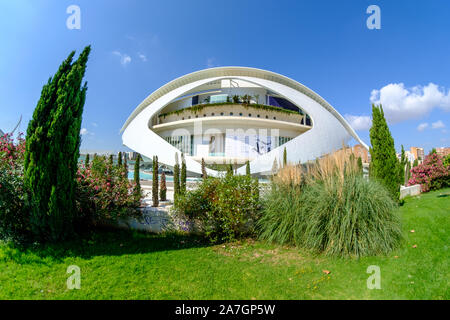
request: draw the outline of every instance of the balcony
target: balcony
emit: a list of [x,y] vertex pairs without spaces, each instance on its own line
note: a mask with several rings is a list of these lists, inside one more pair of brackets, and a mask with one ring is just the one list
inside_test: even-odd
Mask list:
[[202,123],[212,123],[216,122],[222,124],[232,123],[237,125],[240,121],[244,126],[275,128],[287,128],[302,132],[309,130],[312,126],[305,124],[307,118],[300,113],[272,106],[255,104],[223,103],[198,105],[162,114],[152,120],[152,129],[157,131],[165,129],[173,129],[192,124],[197,121],[202,121]]

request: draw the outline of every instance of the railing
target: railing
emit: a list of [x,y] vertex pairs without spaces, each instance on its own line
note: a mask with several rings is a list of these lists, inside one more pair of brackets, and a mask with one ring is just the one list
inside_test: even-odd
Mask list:
[[155,118],[153,122],[153,125],[165,124],[177,121],[215,117],[224,117],[249,118],[263,120],[273,120],[299,124],[308,126],[305,122],[305,116],[295,112],[271,106],[250,104],[246,105],[242,104],[226,103],[227,104],[200,105],[175,111],[170,113],[162,114]]

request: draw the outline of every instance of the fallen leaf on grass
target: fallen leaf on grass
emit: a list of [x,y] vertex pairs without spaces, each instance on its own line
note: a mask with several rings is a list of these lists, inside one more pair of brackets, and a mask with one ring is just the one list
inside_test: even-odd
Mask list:
[[331,271],[327,270],[323,270],[323,273],[327,274],[327,275],[331,273]]

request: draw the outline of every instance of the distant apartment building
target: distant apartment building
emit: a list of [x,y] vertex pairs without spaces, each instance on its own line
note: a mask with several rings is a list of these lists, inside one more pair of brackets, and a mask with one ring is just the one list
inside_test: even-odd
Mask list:
[[353,152],[357,158],[360,157],[361,157],[363,163],[369,163],[370,161],[370,159],[368,151],[365,147],[360,144],[356,144],[352,149]]
[[441,156],[444,157],[448,156],[450,153],[450,147],[439,147],[441,148],[436,148],[436,153]]
[[127,153],[128,160],[136,160],[136,159],[138,155],[138,153],[136,152],[127,152],[126,155]]
[[417,159],[420,164],[424,159],[424,149],[419,147],[411,147],[410,150],[414,157],[414,159]]

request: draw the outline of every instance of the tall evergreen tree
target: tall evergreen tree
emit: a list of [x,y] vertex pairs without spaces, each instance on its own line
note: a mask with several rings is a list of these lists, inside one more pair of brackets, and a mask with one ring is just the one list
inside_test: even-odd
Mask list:
[[118,167],[122,166],[122,152],[119,152],[118,155],[118,165],[117,163]]
[[202,159],[201,166],[202,174],[202,178],[205,179],[207,178],[207,175],[205,161],[203,157]]
[[230,162],[227,166],[227,168],[226,175],[228,176],[232,176],[233,174],[233,166]]
[[287,151],[285,146],[283,153],[283,167],[287,165]]
[[414,167],[418,166],[418,159],[415,159],[413,163],[413,167]]
[[73,221],[75,213],[75,179],[79,154],[81,123],[87,88],[87,84],[82,85],[90,49],[90,45],[83,50],[77,61],[73,62],[74,52],[63,62],[56,73],[42,89],[41,96],[27,129],[26,148],[24,166],[24,183],[30,194],[31,205],[30,212],[30,226],[33,233],[38,240],[57,240],[66,238],[73,234]]
[[250,164],[249,160],[247,160],[246,163],[246,175],[249,176],[251,175]]
[[159,169],[158,162],[158,158],[159,157],[155,156],[153,158],[153,167],[152,186],[152,205],[153,207],[157,207],[159,206],[158,187],[159,187],[158,182],[158,167]]
[[394,145],[394,141],[389,130],[383,111],[382,106],[372,105],[372,126],[370,130],[370,134],[371,146],[370,150],[371,158],[371,167],[370,176],[380,181],[388,190],[395,201],[399,201],[400,187],[398,171],[398,162]]
[[182,152],[181,156],[182,160],[181,166],[180,183],[180,192],[181,194],[185,194],[186,192],[186,182],[187,178],[186,165],[184,154]]
[[113,164],[113,157],[112,153],[109,157],[109,162],[112,167]]
[[161,175],[160,190],[160,200],[162,201],[166,201],[167,199],[167,195],[166,197],[167,191],[166,180],[166,176],[164,171],[163,170]]
[[362,159],[359,155],[357,162],[358,168],[360,173],[363,174],[363,166]]
[[140,175],[140,154],[138,154],[134,166],[134,173],[135,191],[138,196],[139,195],[141,194]]
[[176,202],[178,197],[180,193],[180,168],[179,164],[178,153],[176,153],[175,156],[175,163],[173,172],[174,174],[174,201]]
[[88,167],[89,165],[90,159],[89,152],[86,156],[85,161],[85,166]]
[[128,173],[128,170],[127,157],[125,153],[123,155],[123,166],[126,172]]
[[408,160],[407,160],[405,152],[404,147],[405,146],[401,145],[401,158],[399,164],[399,182],[405,185],[407,184],[405,182],[407,178],[407,164]]

